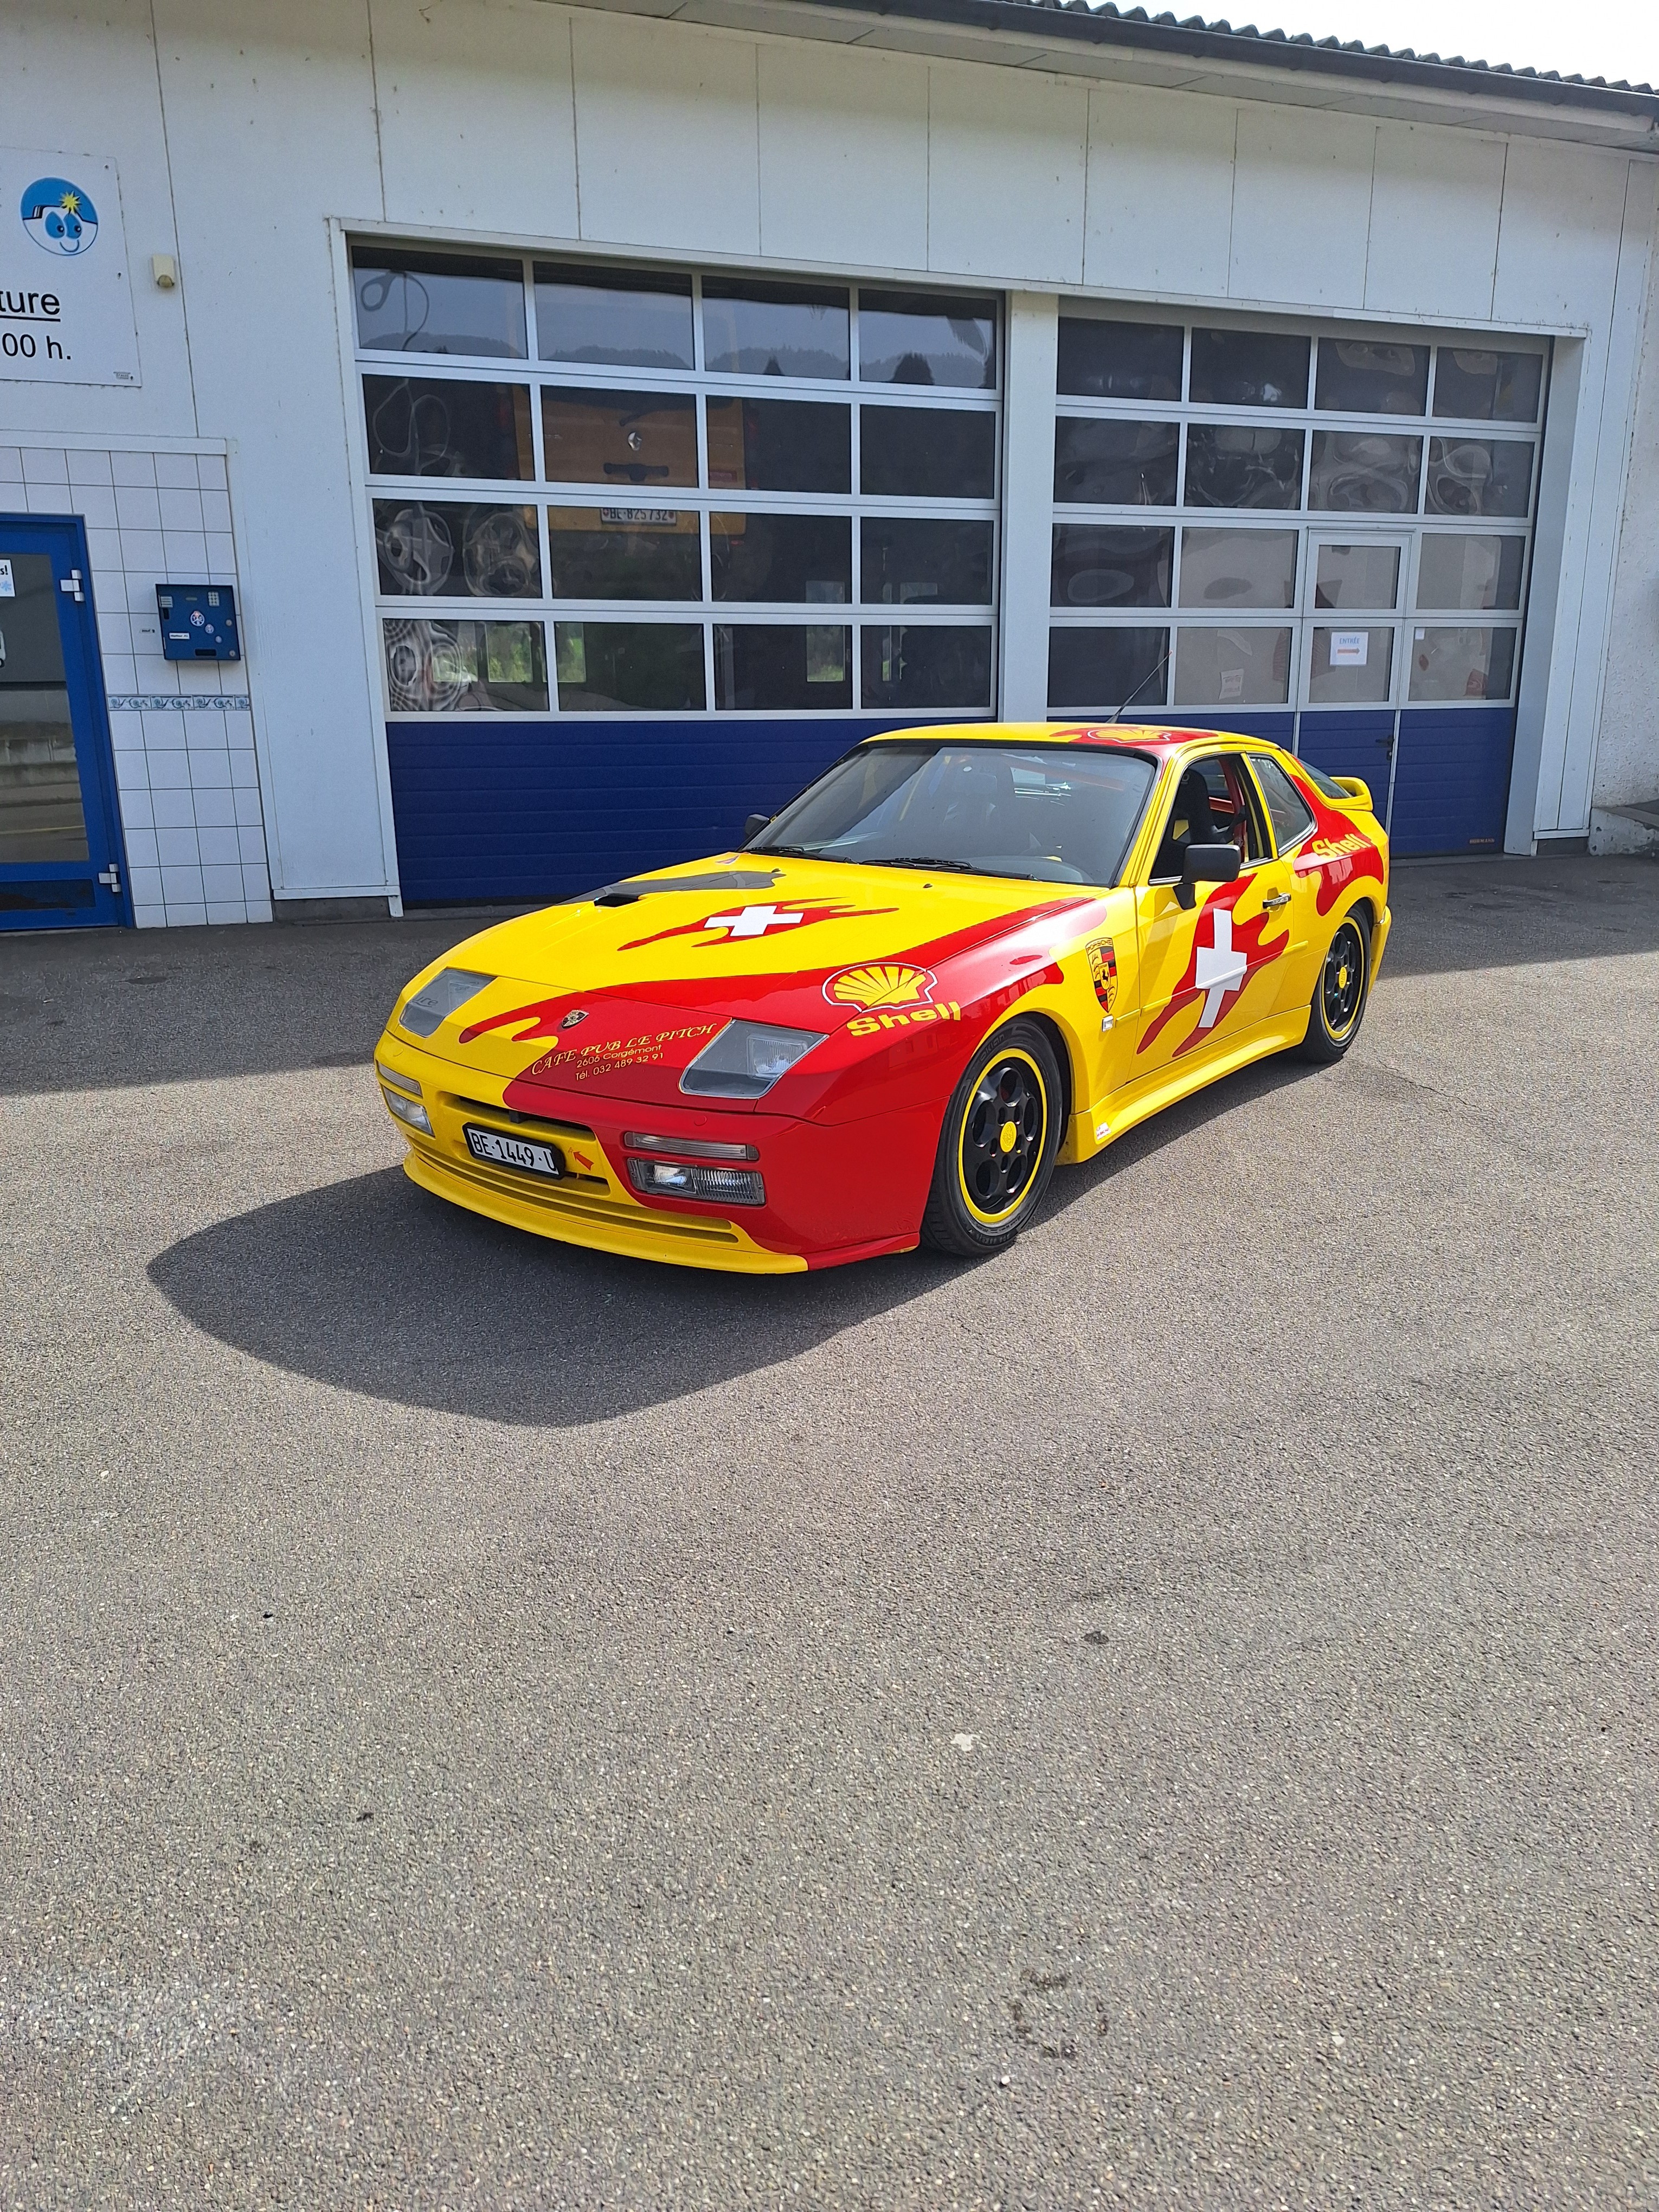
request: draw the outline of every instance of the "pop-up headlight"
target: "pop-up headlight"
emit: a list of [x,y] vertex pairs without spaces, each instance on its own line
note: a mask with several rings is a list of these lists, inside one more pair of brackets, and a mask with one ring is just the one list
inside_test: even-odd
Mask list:
[[683,1093],[753,1101],[765,1095],[781,1078],[823,1039],[824,1033],[733,1020],[693,1060],[682,1075],[679,1086]]
[[411,998],[398,1018],[399,1026],[410,1034],[423,1038],[432,1036],[447,1017],[495,980],[492,976],[471,971],[447,968]]

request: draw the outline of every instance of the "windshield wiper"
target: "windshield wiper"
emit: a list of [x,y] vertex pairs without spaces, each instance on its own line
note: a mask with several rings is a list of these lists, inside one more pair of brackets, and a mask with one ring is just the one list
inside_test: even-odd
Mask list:
[[936,868],[951,872],[963,872],[995,878],[1012,880],[1036,880],[1026,872],[977,866],[966,861],[931,855],[908,855],[866,860],[861,865],[881,866]]
[[833,858],[834,856],[816,849],[786,844],[769,844],[763,847],[742,848],[759,857],[770,854],[814,859]]

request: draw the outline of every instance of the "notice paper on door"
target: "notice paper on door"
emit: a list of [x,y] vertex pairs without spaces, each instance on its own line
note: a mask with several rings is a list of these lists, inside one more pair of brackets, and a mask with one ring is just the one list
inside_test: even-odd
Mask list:
[[1330,636],[1329,664],[1331,667],[1365,667],[1368,658],[1369,633],[1364,629],[1354,631],[1331,631]]
[[0,558],[0,598],[15,598],[15,590],[12,563],[10,558]]

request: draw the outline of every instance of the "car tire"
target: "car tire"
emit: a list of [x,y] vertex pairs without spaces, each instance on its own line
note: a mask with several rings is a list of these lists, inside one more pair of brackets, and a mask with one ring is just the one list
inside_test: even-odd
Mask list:
[[988,1256],[1008,1247],[1032,1217],[1048,1186],[1062,1135],[1062,1077],[1051,1039],[1036,1022],[1015,1020],[984,1041],[970,1060],[945,1110],[921,1232],[924,1244],[961,1257]]
[[1313,995],[1307,1033],[1298,1049],[1301,1057],[1320,1065],[1340,1060],[1358,1035],[1369,1000],[1371,936],[1363,909],[1356,908],[1339,924],[1324,957]]

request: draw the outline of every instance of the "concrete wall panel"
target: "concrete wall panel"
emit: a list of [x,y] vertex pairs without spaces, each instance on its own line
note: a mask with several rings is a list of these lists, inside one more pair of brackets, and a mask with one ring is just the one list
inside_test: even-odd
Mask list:
[[1364,303],[1376,128],[1368,119],[1241,105],[1238,118],[1229,283],[1232,298],[1355,309]]
[[934,271],[1017,284],[1078,283],[1082,278],[1088,95],[1085,88],[1053,79],[981,68],[940,65],[932,70],[929,144],[929,263]]
[[927,265],[927,67],[908,58],[767,43],[758,48],[761,246],[763,254],[804,261],[925,270]]
[[1452,318],[1477,324],[1491,317],[1505,170],[1505,145],[1500,139],[1387,122],[1378,125],[1364,294],[1365,308],[1387,316]]
[[1233,168],[1237,110],[1232,103],[1147,90],[1099,86],[1091,94],[1085,276],[1090,287],[1184,298],[1224,297],[1227,289],[1232,219]]

